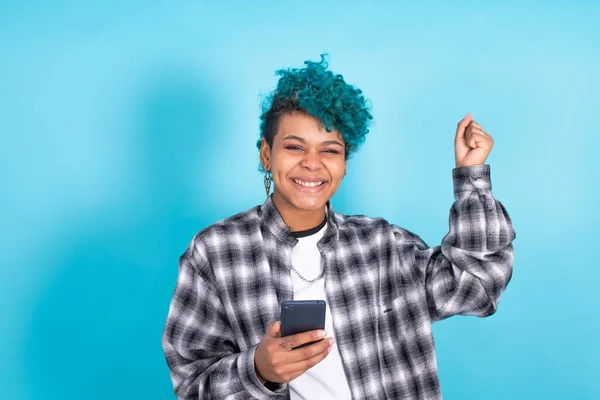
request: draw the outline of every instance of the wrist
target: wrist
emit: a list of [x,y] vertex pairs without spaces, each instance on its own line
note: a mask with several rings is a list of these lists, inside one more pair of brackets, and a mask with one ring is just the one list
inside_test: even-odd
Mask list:
[[264,385],[266,385],[267,381],[265,378],[263,378],[259,371],[255,361],[255,371],[256,375],[260,382]]

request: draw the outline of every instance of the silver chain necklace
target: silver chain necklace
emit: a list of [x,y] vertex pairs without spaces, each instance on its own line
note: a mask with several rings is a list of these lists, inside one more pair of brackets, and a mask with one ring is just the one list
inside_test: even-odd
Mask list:
[[[324,274],[324,262],[323,260],[324,256],[320,248],[319,247],[319,251],[321,255],[321,270],[318,276],[314,279],[310,280],[301,275],[296,269],[292,264],[291,268],[296,275],[303,281],[311,284],[322,278]],[[326,212],[326,220],[328,216]]]
[[321,271],[319,275],[315,278],[311,280],[307,279],[304,277],[292,266],[291,267],[294,273],[302,280],[308,283],[312,283],[311,284],[323,277],[324,273],[324,264],[322,260],[321,262]]

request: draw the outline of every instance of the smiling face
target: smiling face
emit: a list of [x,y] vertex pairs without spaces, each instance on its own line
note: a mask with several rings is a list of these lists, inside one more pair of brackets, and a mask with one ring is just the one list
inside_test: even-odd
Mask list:
[[285,220],[285,215],[296,214],[307,217],[311,214],[317,213],[317,218],[322,218],[326,202],[331,198],[338,188],[346,171],[345,143],[338,131],[327,132],[320,121],[314,117],[297,112],[291,112],[281,115],[278,124],[278,128],[273,140],[272,149],[263,138],[260,155],[263,167],[272,172],[274,187],[273,201]]

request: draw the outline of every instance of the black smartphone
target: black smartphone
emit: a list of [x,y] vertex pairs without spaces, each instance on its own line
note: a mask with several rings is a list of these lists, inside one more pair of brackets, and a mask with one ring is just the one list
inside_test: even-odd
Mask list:
[[[325,320],[326,302],[323,300],[284,300],[281,304],[281,337],[292,335],[308,331],[323,329],[325,328]],[[295,349],[307,346],[318,341],[318,340],[295,347]]]

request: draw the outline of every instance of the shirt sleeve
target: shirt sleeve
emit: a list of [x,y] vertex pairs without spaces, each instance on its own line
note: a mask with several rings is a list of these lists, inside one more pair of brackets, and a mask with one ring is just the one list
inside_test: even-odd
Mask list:
[[512,277],[514,252],[512,242],[516,237],[509,214],[501,203],[493,197],[491,191],[490,168],[488,164],[465,167],[457,167],[452,170],[455,201],[450,209],[449,229],[440,246],[430,248],[418,235],[412,234],[412,252],[415,264],[424,278],[428,308],[432,322],[458,314],[485,317],[496,312],[500,297]]
[[162,345],[168,366],[175,394],[178,399],[190,400],[195,399],[264,399],[279,398],[286,395],[287,384],[270,384],[269,389],[259,381],[255,371],[254,356],[257,344],[243,351],[239,349],[225,313],[223,305],[214,286],[210,284],[208,276],[198,264],[204,264],[202,254],[192,242],[180,259],[178,276],[162,337]]

